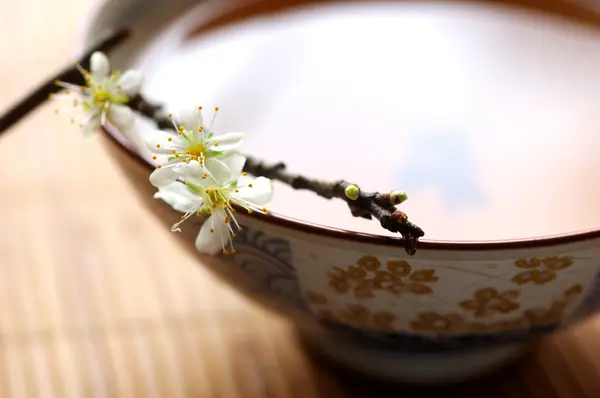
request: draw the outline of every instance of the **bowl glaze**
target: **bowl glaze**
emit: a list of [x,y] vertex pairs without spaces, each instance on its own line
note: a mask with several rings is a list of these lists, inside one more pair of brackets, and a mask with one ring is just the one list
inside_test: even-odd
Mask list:
[[[535,338],[573,324],[596,312],[600,306],[600,280],[598,274],[600,255],[600,229],[565,235],[516,241],[440,242],[423,240],[415,256],[407,256],[399,238],[358,233],[316,225],[276,215],[267,217],[253,214],[238,216],[245,230],[236,241],[237,254],[233,256],[207,256],[196,253],[202,266],[207,267],[244,294],[291,319],[302,334],[333,359],[345,365],[372,375],[400,381],[427,382],[459,380],[488,371],[515,357]],[[118,66],[139,49],[148,35],[157,34],[172,17],[202,2],[195,17],[197,34],[259,14],[311,2],[291,1],[243,1],[227,3],[178,0],[168,4],[155,0],[122,2],[108,1],[95,12],[88,27],[84,46],[112,27],[133,26],[139,34],[113,56]],[[105,141],[111,154],[130,181],[138,197],[168,229],[180,215],[163,203],[152,198],[155,190],[147,181],[153,166],[141,156],[135,141],[108,129]],[[600,17],[589,10],[562,2],[522,0],[511,4],[560,15],[578,23],[600,26]],[[187,250],[194,251],[194,241],[202,220],[190,221],[177,238]]]

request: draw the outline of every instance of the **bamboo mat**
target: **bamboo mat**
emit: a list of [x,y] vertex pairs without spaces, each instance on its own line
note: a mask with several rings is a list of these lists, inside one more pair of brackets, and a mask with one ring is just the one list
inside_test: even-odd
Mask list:
[[[0,397],[41,397],[238,397],[290,396],[290,384],[280,377],[266,378],[270,374],[279,375],[280,361],[300,367],[305,359],[293,343],[287,348],[290,334],[285,323],[249,303],[206,272],[172,241],[171,233],[158,224],[145,209],[140,208],[128,185],[104,152],[97,137],[86,138],[64,118],[54,114],[52,107],[46,105],[0,140],[0,348]],[[0,110],[5,108],[32,87],[69,63],[73,40],[92,1],[72,0],[0,0]]]
[[[398,389],[377,390],[376,384],[355,377],[349,378],[305,353],[285,322],[255,306],[206,272],[173,242],[170,232],[158,224],[138,203],[119,171],[99,144],[98,137],[84,138],[81,133],[45,105],[0,140],[0,336],[0,398],[33,398],[92,397],[96,398],[207,397],[278,397],[398,396]],[[69,56],[75,33],[93,0],[0,0],[0,61],[0,110],[6,107],[32,87],[71,60]],[[503,396],[600,397],[597,322],[591,322],[570,333],[547,340],[539,351],[514,370],[456,390],[459,396],[499,393]]]

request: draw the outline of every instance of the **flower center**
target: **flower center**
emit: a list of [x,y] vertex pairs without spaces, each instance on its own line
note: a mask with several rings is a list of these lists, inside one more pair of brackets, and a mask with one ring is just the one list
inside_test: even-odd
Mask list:
[[90,93],[91,101],[93,105],[102,105],[108,102],[120,105],[125,104],[129,102],[129,97],[121,92],[121,87],[117,85],[117,81],[120,76],[119,72],[113,72],[113,74],[105,81],[101,83],[95,84],[93,78],[86,76],[87,88],[88,93]]
[[105,102],[105,101],[109,100],[110,96],[108,92],[104,90],[99,90],[95,92],[94,93],[93,98],[93,102],[96,104],[100,104]]
[[189,147],[188,150],[189,155],[193,156],[194,157],[200,157],[204,154],[205,150],[204,146],[201,144],[196,144],[194,145]]
[[214,189],[207,190],[206,194],[206,201],[210,208],[213,209],[221,208],[225,208],[229,207],[229,202],[227,198],[228,196],[227,188],[216,188]]

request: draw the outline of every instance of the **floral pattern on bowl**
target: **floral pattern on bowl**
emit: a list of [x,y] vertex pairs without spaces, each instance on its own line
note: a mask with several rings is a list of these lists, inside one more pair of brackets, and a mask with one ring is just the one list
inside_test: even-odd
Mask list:
[[[237,255],[229,257],[228,263],[238,268],[255,281],[256,293],[310,314],[314,320],[332,332],[371,345],[382,345],[389,349],[411,352],[432,351],[524,341],[586,316],[596,310],[600,287],[597,282],[597,248],[540,257],[531,256],[499,261],[436,261],[427,259],[426,251],[414,257],[391,257],[321,246],[314,242],[286,238],[250,227],[240,235]],[[582,310],[584,300],[588,308]]]

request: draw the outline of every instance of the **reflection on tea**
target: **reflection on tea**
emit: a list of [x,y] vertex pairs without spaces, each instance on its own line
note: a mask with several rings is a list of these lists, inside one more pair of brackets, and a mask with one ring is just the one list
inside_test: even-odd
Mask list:
[[[457,240],[513,239],[566,233],[600,226],[600,189],[595,182],[600,170],[599,112],[600,96],[600,34],[559,23],[541,24],[521,14],[462,7],[425,7],[395,4],[377,7],[355,6],[316,9],[258,24],[251,22],[243,26],[193,41],[175,54],[143,67],[150,75],[147,92],[166,98],[172,111],[188,104],[222,107],[216,131],[247,131],[246,150],[269,161],[286,161],[290,170],[323,179],[347,179],[371,190],[405,190],[410,199],[401,206],[414,222],[422,226],[428,239]],[[346,206],[338,201],[329,201],[279,185],[271,210],[289,217],[343,229],[389,235],[377,222],[352,218]],[[194,80],[181,81],[181,76],[195,76]]]

